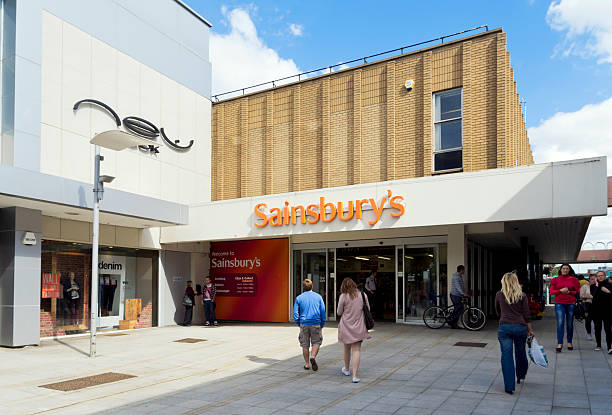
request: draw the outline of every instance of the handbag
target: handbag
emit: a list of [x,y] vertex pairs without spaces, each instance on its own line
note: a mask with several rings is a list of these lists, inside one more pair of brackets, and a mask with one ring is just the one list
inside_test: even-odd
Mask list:
[[363,303],[363,310],[365,325],[367,330],[371,330],[374,326],[374,320],[371,313],[365,298],[365,293],[361,292]]
[[183,298],[182,304],[185,306],[193,306],[193,302],[188,294],[185,294]]

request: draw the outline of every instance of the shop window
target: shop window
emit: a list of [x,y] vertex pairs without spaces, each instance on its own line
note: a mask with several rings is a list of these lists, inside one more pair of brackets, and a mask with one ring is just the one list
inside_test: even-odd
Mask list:
[[462,92],[461,88],[454,89],[440,92],[434,94],[434,171],[458,170],[462,168]]

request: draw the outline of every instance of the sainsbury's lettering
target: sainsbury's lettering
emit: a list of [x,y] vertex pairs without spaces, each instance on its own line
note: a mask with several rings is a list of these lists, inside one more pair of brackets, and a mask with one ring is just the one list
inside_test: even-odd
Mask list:
[[260,203],[254,206],[254,213],[256,217],[255,227],[262,228],[268,225],[273,226],[281,226],[296,225],[298,221],[302,224],[315,224],[320,221],[326,223],[332,222],[337,217],[343,221],[348,221],[354,218],[358,220],[362,219],[364,207],[369,205],[369,209],[373,211],[375,217],[367,222],[372,226],[380,221],[385,208],[389,207],[391,210],[390,215],[395,218],[402,216],[405,211],[403,196],[393,196],[392,191],[387,189],[387,194],[378,202],[373,198],[333,202],[327,202],[325,197],[319,197],[319,204],[298,205],[292,206],[289,201],[285,201],[283,208],[268,208],[267,203]]

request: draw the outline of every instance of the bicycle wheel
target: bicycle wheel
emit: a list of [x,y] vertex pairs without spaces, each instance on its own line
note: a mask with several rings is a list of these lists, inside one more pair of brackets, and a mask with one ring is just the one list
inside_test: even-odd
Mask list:
[[444,311],[445,310],[438,306],[430,306],[424,311],[423,316],[423,320],[426,326],[432,329],[439,329],[445,324],[446,320],[446,316]]
[[462,318],[462,322],[465,328],[472,331],[476,331],[481,329],[485,326],[486,322],[486,317],[483,311],[478,308],[474,307],[470,307],[463,313]]

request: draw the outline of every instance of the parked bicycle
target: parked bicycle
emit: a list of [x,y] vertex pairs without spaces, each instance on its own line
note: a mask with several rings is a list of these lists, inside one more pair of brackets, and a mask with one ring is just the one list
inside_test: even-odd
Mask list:
[[[423,320],[426,326],[433,329],[438,329],[447,324],[451,325],[454,318],[454,306],[450,305],[446,307],[442,307],[435,305],[433,305],[424,310],[423,316]],[[470,305],[468,298],[463,298],[464,308],[465,310],[461,317],[461,321],[464,327],[469,330],[474,331],[482,329],[486,324],[486,315],[480,308]]]

